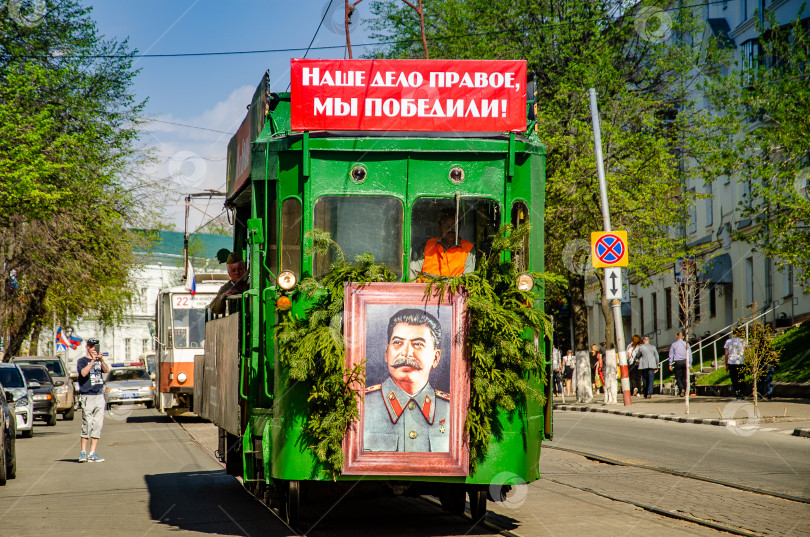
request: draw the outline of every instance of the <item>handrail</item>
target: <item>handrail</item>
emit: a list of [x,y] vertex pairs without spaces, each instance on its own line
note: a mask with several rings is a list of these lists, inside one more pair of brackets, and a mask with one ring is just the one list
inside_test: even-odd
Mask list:
[[[717,352],[714,345],[718,340],[732,332],[733,327],[739,323],[733,323],[700,340],[694,344],[690,345],[690,349],[693,349],[695,345],[698,345],[697,351],[693,350],[693,354],[697,353],[699,357],[701,372],[703,369],[703,361],[702,352],[705,347],[711,344],[713,346],[714,354],[713,360],[715,369],[718,369]],[[784,301],[782,303],[772,307],[753,318],[740,325],[746,329],[746,341],[748,338],[748,329],[751,323],[762,317],[774,312],[786,304]]]
[[[269,362],[273,365],[273,360],[268,360],[267,343],[267,338],[266,321],[264,326],[262,327],[263,333],[262,358],[262,364],[263,382],[262,380],[264,395],[270,400],[274,400],[274,395],[268,391],[268,386],[269,376],[267,370],[267,363]],[[270,291],[275,292],[275,287],[270,286],[262,290],[262,300],[267,302],[267,292]],[[274,369],[272,365],[270,369]],[[265,307],[265,312],[268,310]]]
[[[702,351],[707,345],[712,345],[714,353],[714,369],[718,369],[717,353],[715,343],[723,337],[731,333],[733,328],[739,323],[733,323],[725,327],[706,337],[701,339],[695,343],[689,345],[692,358],[686,372],[689,374],[694,360],[695,351],[692,349],[698,345],[697,351],[701,373],[703,369],[703,362]],[[745,327],[746,333],[746,342],[748,339],[749,327],[751,323],[773,312],[788,303],[784,301],[772,307],[738,326]],[[659,384],[663,391],[663,366],[664,362],[668,362],[668,359],[659,362]]]

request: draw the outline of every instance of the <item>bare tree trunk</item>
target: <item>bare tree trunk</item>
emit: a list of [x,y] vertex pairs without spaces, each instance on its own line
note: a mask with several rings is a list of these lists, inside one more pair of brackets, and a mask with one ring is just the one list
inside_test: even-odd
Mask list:
[[28,295],[28,306],[21,322],[15,326],[10,327],[10,338],[8,346],[5,350],[2,361],[9,362],[12,357],[19,355],[23,343],[30,333],[34,325],[43,313],[46,291],[41,290]]
[[600,283],[602,290],[601,307],[605,323],[604,331],[605,335],[606,348],[610,348],[609,345],[614,344],[615,349],[615,330],[613,310],[609,302],[606,297],[607,292],[605,278],[600,278]]
[[38,350],[39,339],[42,329],[42,325],[41,321],[37,320],[34,324],[31,333],[30,337],[29,356],[36,356],[40,355],[39,348]]
[[571,313],[573,317],[574,335],[574,340],[573,344],[575,352],[588,349],[588,338],[587,311],[584,298],[585,282],[584,277],[573,273],[569,273],[568,281],[571,298]]

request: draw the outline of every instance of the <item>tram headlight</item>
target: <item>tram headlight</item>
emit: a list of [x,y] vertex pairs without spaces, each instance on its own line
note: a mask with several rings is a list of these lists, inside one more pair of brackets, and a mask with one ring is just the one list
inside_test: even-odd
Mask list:
[[177,376],[177,381],[182,384],[183,383],[187,380],[187,374],[184,372],[180,372]]
[[290,271],[282,271],[278,276],[277,281],[280,288],[285,291],[289,291],[295,286],[296,282],[296,276]]
[[529,273],[523,273],[518,276],[517,281],[517,286],[518,290],[523,291],[529,291],[533,288],[534,284],[534,280]]

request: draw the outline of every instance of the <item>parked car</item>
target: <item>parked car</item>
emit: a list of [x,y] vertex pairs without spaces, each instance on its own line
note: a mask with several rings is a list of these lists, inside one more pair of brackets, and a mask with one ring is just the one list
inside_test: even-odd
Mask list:
[[106,408],[110,409],[112,405],[136,403],[145,403],[148,409],[154,406],[154,391],[153,383],[147,371],[143,366],[137,367],[114,367],[107,374],[105,382],[105,394]]
[[[61,413],[64,420],[74,420],[74,402],[76,396],[73,383],[61,359],[55,356],[37,356],[35,357],[17,357],[13,358],[13,362],[20,364],[28,364],[45,366],[52,378],[56,386],[57,404],[57,413]],[[61,380],[62,384],[58,384]]]
[[3,390],[0,385],[0,486],[5,485],[7,480],[16,478],[16,422],[13,399],[13,394],[9,391]]
[[64,384],[63,382],[57,385],[46,368],[41,365],[30,365],[24,364],[19,366],[23,373],[29,386],[33,390],[34,410],[34,418],[43,419],[50,426],[55,426],[57,419],[57,399],[56,388]]
[[33,393],[27,386],[25,378],[18,365],[13,363],[0,363],[0,383],[3,387],[3,392],[10,392],[14,399],[16,422],[16,431],[21,433],[23,437],[29,438],[33,436],[34,428],[34,416]]

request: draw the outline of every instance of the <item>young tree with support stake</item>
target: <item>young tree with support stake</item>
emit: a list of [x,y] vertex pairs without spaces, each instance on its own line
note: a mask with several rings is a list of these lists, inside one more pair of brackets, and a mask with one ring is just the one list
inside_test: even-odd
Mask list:
[[[779,360],[779,351],[773,346],[775,335],[770,325],[763,322],[762,317],[747,323],[745,330],[739,329],[738,337],[747,337],[747,342],[743,352],[744,358],[741,371],[752,378],[753,398],[756,416],[760,416],[758,405],[758,385],[760,378],[766,375],[771,368],[775,368]],[[754,312],[758,311],[755,304],[752,308]]]

